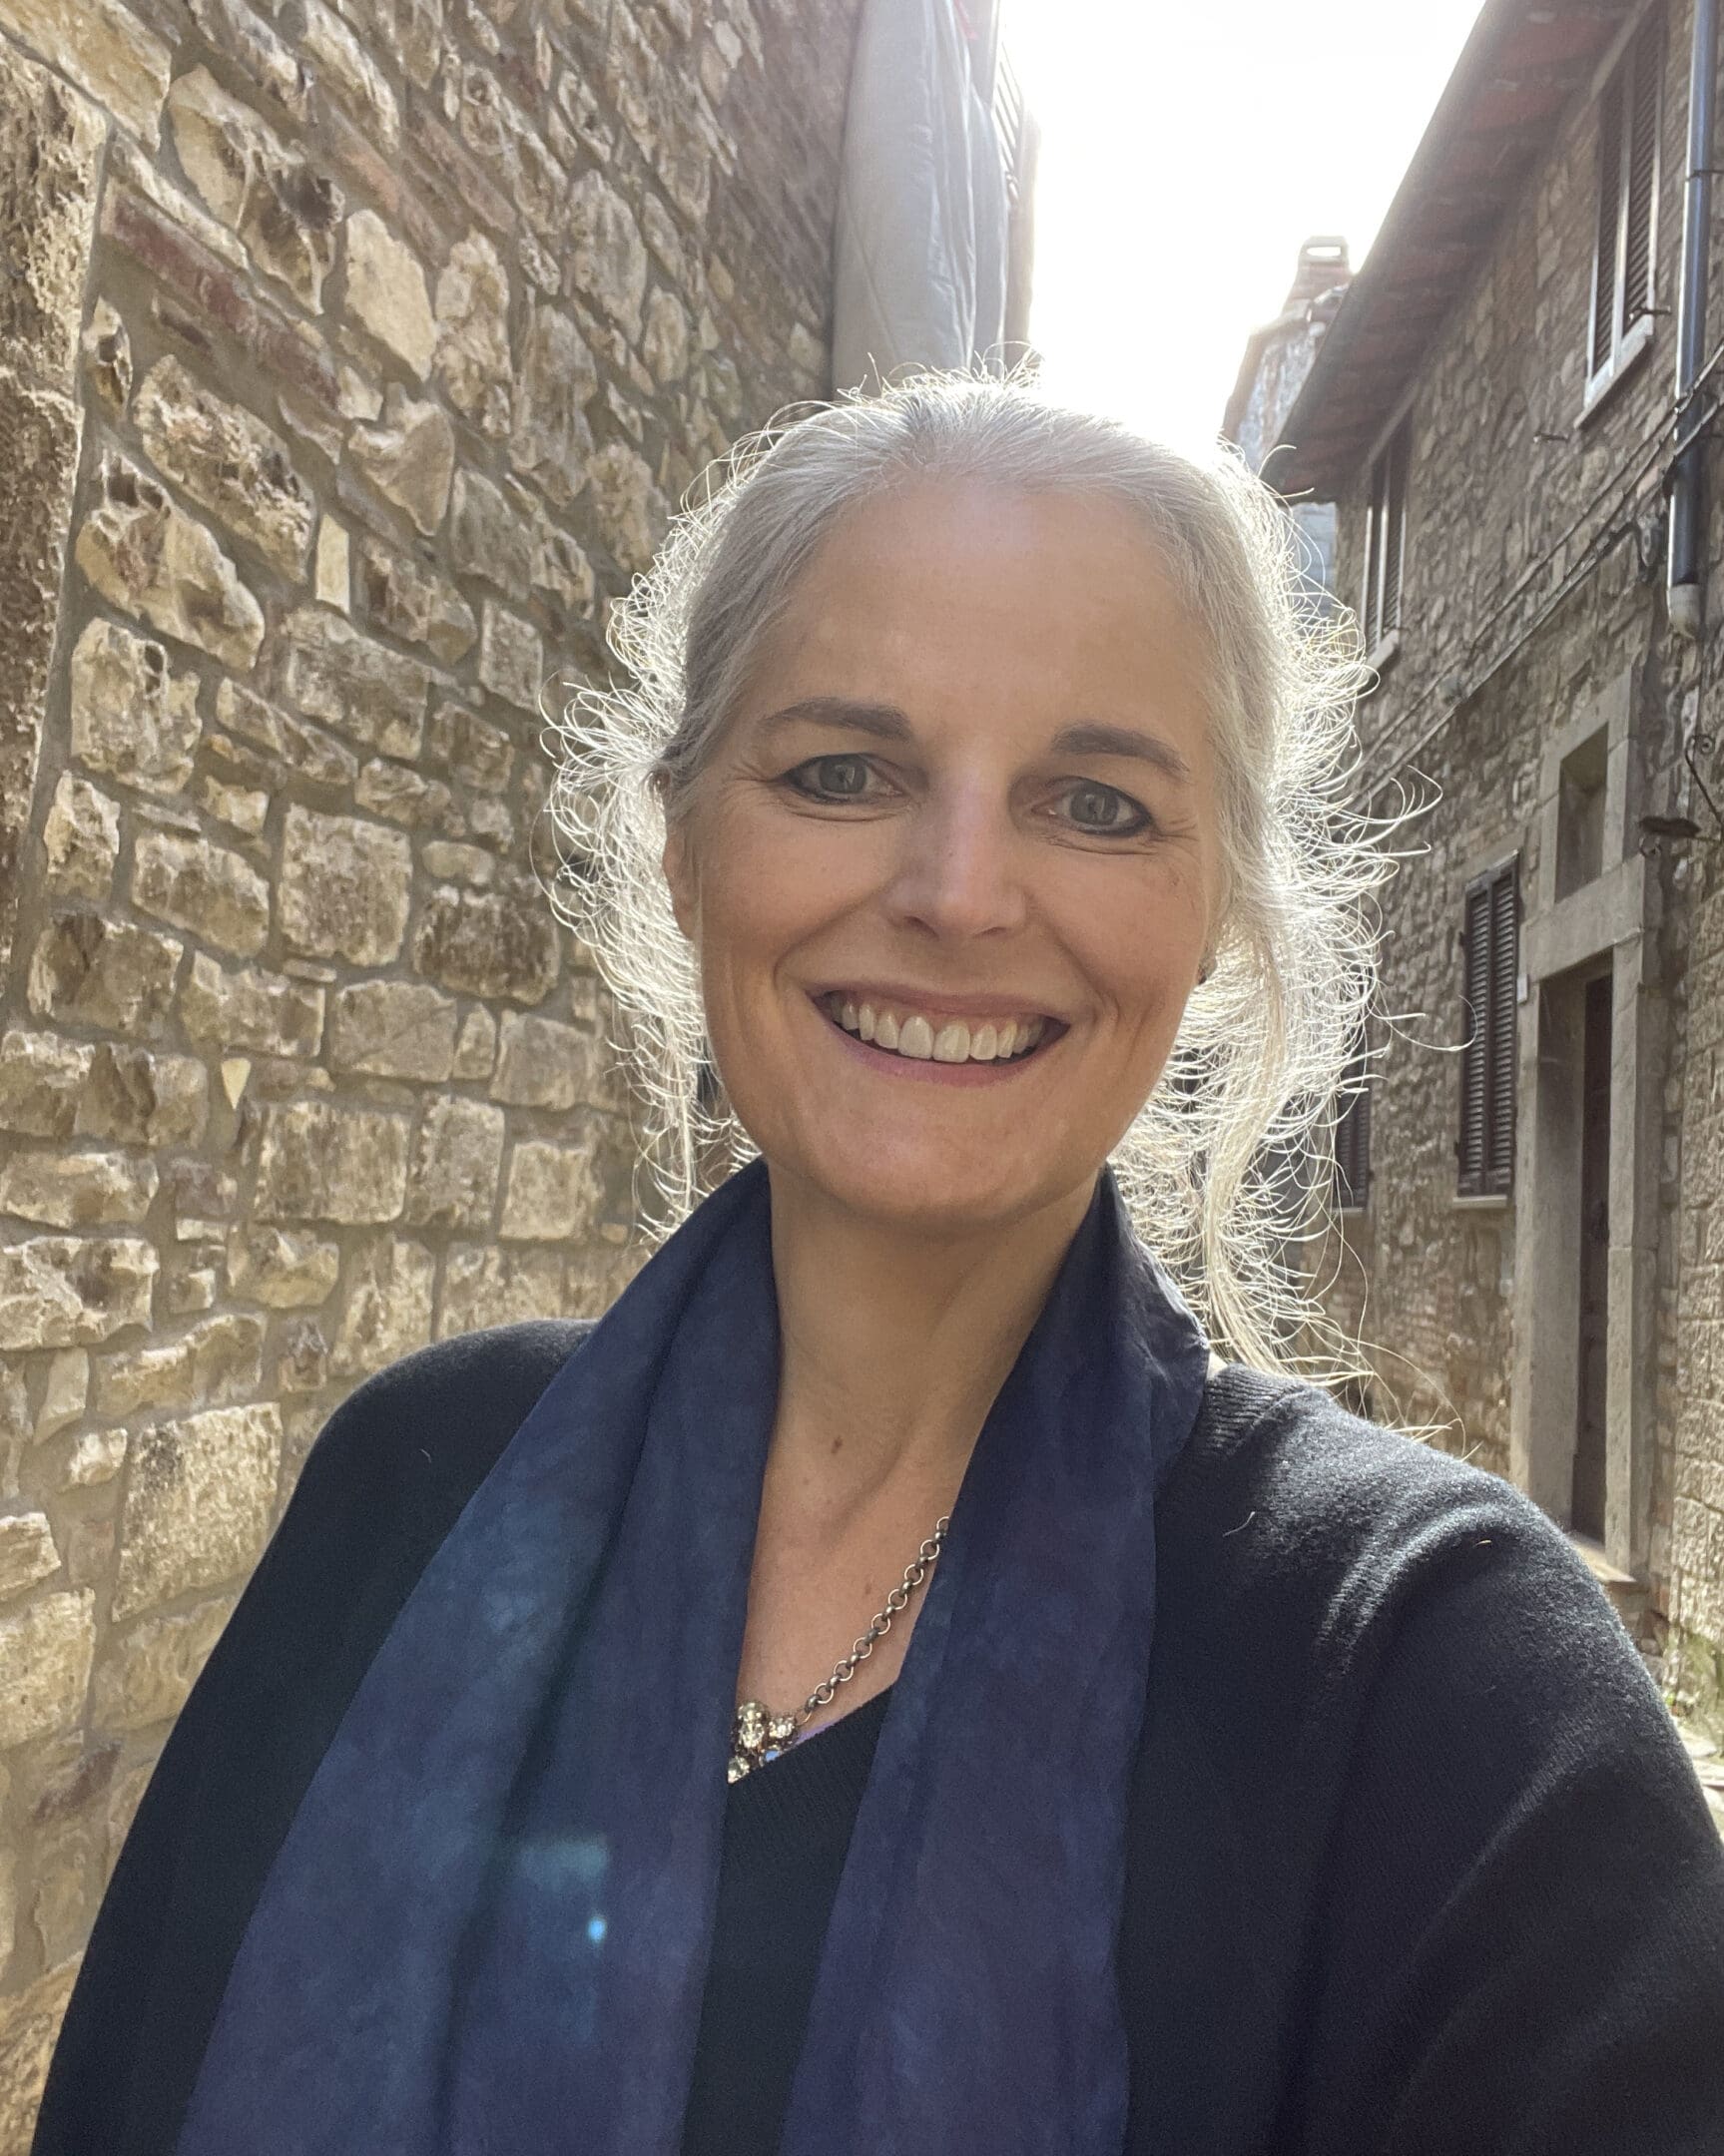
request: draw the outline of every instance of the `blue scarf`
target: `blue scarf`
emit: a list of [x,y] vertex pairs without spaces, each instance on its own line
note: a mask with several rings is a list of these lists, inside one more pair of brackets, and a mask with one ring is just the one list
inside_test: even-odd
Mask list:
[[[726,1183],[659,1253],[552,1380],[423,1571],[358,1688],[269,1874],[233,1967],[177,2156],[671,2156],[680,2145],[714,1916],[731,1723],[759,1498],[776,1399],[779,1349],[767,1173],[758,1162]],[[781,2156],[1119,2156],[1127,2107],[1126,2051],[1115,1978],[1130,1771],[1141,1728],[1155,1605],[1154,1495],[1194,1424],[1207,1370],[1207,1344],[1167,1275],[1135,1239],[1107,1172],[1043,1310],[980,1434],[886,1714],[828,1931]]]

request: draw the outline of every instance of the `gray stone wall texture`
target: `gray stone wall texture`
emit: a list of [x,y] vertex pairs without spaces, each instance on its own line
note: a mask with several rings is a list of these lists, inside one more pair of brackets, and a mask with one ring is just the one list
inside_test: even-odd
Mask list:
[[363,1375],[433,1338],[520,1317],[600,1310],[632,1269],[631,1144],[591,965],[550,911],[540,689],[597,667],[605,606],[645,564],[675,500],[705,462],[788,400],[826,392],[831,224],[856,0],[0,0],[0,2153],[23,2151],[51,2039],[116,1851],[162,1743],[330,1409]]
[[[1675,344],[1673,312],[1659,316],[1646,353],[1582,419],[1596,189],[1596,104],[1584,89],[1416,376],[1411,381],[1412,455],[1400,642],[1358,715],[1370,806],[1387,812],[1408,799],[1430,807],[1398,842],[1411,849],[1386,897],[1383,1008],[1396,1022],[1375,1026],[1371,1199],[1317,1258],[1331,1305],[1373,1348],[1377,1409],[1444,1426],[1439,1441],[1502,1474],[1510,1472],[1514,1373],[1531,1383],[1514,1337],[1532,1286],[1515,1280],[1517,1211],[1535,1202],[1524,1189],[1496,1201],[1456,1198],[1463,893],[1470,876],[1518,850],[1523,901],[1540,873],[1542,758],[1552,734],[1628,675],[1638,736],[1633,779],[1643,810],[1711,821],[1680,761],[1704,682],[1711,728],[1724,649],[1718,492],[1709,513],[1709,626],[1699,643],[1671,634],[1662,590],[1663,548],[1653,529],[1669,435]],[[1652,1628],[1673,1650],[1684,1683],[1717,1700],[1724,1617],[1724,846],[1664,842],[1651,855],[1639,964],[1649,1034],[1664,1041],[1663,1073],[1635,1142],[1649,1193],[1652,1309],[1643,1328],[1652,1407],[1645,1578]],[[1678,274],[1687,97],[1688,10],[1668,8],[1657,248],[1659,305],[1673,309]],[[1351,605],[1361,603],[1365,471],[1340,504],[1337,589]],[[1517,1006],[1521,1087],[1537,1057],[1528,1002]],[[1712,263],[1712,345],[1724,338],[1724,251]]]

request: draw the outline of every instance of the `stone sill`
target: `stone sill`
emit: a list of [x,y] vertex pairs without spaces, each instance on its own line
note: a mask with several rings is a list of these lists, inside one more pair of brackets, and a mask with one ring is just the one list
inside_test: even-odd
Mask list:
[[1402,632],[1398,629],[1385,636],[1366,656],[1365,665],[1376,677],[1362,694],[1364,699],[1375,695],[1398,658],[1402,647]]
[[1480,1194],[1454,1194],[1450,1199],[1451,1209],[1465,1211],[1508,1211],[1512,1204],[1512,1196],[1508,1193],[1484,1193]]
[[1638,363],[1651,348],[1655,331],[1656,316],[1646,315],[1631,330],[1614,357],[1587,388],[1576,422],[1577,426],[1584,427],[1634,372]]

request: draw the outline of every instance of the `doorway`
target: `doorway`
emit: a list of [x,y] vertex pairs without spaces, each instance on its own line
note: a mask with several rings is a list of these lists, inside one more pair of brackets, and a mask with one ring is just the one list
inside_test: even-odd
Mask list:
[[1609,1207],[1612,980],[1607,972],[1585,982],[1581,1034],[1578,1212],[1578,1324],[1574,1453],[1570,1503],[1570,1528],[1602,1544],[1605,1538],[1608,1443]]

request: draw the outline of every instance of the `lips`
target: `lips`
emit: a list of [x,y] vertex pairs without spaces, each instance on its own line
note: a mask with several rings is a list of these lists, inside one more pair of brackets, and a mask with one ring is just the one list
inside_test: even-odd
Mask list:
[[1027,1011],[1012,1016],[979,1018],[835,989],[816,999],[830,1019],[848,1033],[877,1049],[908,1060],[954,1065],[1020,1062],[1065,1028],[1045,1014]]

